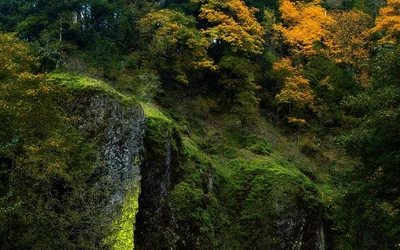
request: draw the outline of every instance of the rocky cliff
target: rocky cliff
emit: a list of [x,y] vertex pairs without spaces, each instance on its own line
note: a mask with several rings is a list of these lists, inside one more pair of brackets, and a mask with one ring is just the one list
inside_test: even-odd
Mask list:
[[111,246],[115,249],[125,248],[123,249],[133,248],[133,234],[135,219],[135,214],[137,211],[137,201],[140,185],[140,166],[143,155],[143,142],[145,131],[145,119],[143,111],[140,105],[124,105],[115,98],[110,97],[103,93],[86,93],[77,95],[69,106],[70,113],[74,120],[75,125],[84,132],[88,140],[94,140],[98,146],[97,165],[93,178],[95,180],[95,189],[102,194],[99,202],[103,204],[104,221],[103,226],[106,234],[105,244]]
[[[187,135],[180,134],[180,126],[157,110],[146,108],[146,129],[144,159],[141,169],[141,192],[139,200],[139,209],[136,222],[135,239],[136,249],[296,249],[312,249],[321,250],[325,249],[324,238],[324,222],[325,214],[317,188],[311,179],[304,173],[308,166],[301,166],[302,172],[297,166],[282,159],[271,150],[265,150],[266,154],[254,154],[245,150],[247,155],[240,156],[239,152],[229,157],[208,153],[199,146],[199,142]],[[253,146],[258,147],[259,141],[255,140]]]
[[232,149],[234,153],[226,154],[210,153],[204,145],[200,145],[200,141],[181,134],[179,125],[156,109],[147,107],[145,113],[139,104],[123,104],[115,98],[97,92],[90,94],[77,95],[69,108],[75,124],[84,131],[87,138],[96,141],[99,146],[97,158],[97,168],[94,175],[96,190],[102,194],[102,199],[104,218],[104,245],[114,249],[280,249],[324,249],[324,229],[325,213],[320,200],[318,189],[310,178],[293,163],[286,162],[272,149],[253,150],[253,148],[270,147],[255,139],[245,148]]

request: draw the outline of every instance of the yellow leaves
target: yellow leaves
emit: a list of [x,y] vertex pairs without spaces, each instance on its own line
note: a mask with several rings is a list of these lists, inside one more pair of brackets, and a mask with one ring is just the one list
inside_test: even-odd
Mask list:
[[198,68],[207,68],[213,70],[217,70],[218,68],[218,66],[214,64],[214,63],[210,58],[209,60],[205,59],[197,62],[194,62],[195,67]]
[[282,90],[276,95],[275,100],[279,103],[289,103],[293,105],[298,108],[311,107],[314,100],[314,96],[308,80],[299,75],[294,75],[285,79],[285,84]]
[[[288,58],[284,58],[274,64],[272,72],[275,78],[280,86],[280,91],[275,97],[275,101],[280,107],[285,106],[289,108],[289,114],[292,115],[300,116],[303,111],[308,108],[314,110],[315,96],[311,87],[308,79],[304,78],[301,71],[302,67],[301,66],[295,67],[292,64],[291,60]],[[306,124],[306,120],[298,117],[288,116],[288,123]]]
[[207,36],[210,40],[213,39],[224,41],[230,44],[233,51],[241,51],[253,53],[261,53],[263,49],[263,43],[264,41],[262,37],[265,32],[260,23],[255,19],[254,14],[258,10],[255,8],[248,8],[242,0],[210,0],[208,1],[203,1],[200,11],[199,18],[205,19],[213,25],[213,26],[202,31],[203,34]]
[[214,23],[226,23],[233,24],[234,22],[234,20],[228,15],[220,11],[217,11],[213,9],[208,9],[204,7],[201,8],[201,14],[198,16],[201,18],[207,19],[209,22]]
[[190,35],[190,29],[194,28],[195,20],[191,17],[187,16],[182,13],[166,9],[163,10],[151,12],[139,21],[144,36],[154,37],[152,39],[164,45],[167,44],[174,45],[179,42],[181,37],[185,35]]
[[20,73],[29,69],[36,64],[36,58],[30,55],[29,48],[23,42],[19,41],[15,34],[11,34],[9,33],[5,34],[0,32],[0,63],[1,65],[0,72],[3,76],[11,76]]
[[334,13],[332,17],[336,20],[328,27],[331,32],[328,41],[329,50],[327,55],[339,63],[344,62],[353,66],[357,66],[358,62],[366,60],[369,56],[369,48],[370,36],[368,31],[371,21],[371,17],[362,11],[354,10],[338,13]]
[[299,22],[297,21],[301,19],[301,15],[300,12],[296,6],[296,4],[295,2],[287,1],[281,1],[281,5],[279,9],[280,10],[282,19],[285,20],[286,23],[294,23]]
[[[275,97],[275,103],[278,104],[278,110],[282,107],[288,107],[288,123],[299,124],[307,124],[306,120],[301,117],[305,109],[315,110],[315,96],[310,84],[309,80],[303,77],[301,70],[302,69],[301,65],[297,67],[293,67],[291,60],[288,58],[284,58],[274,64],[272,72],[280,87],[280,92]],[[325,79],[327,83],[330,79]]]
[[324,39],[330,34],[326,27],[335,21],[327,14],[325,9],[319,6],[319,2],[312,2],[307,4],[300,2],[292,2],[288,0],[280,0],[281,5],[279,9],[283,20],[283,24],[274,25],[274,29],[282,33],[285,38],[285,43],[289,44],[296,51],[305,56],[315,55],[318,51],[314,48],[316,44],[324,44]]
[[274,63],[273,66],[273,71],[276,76],[277,76],[278,80],[281,80],[285,78],[293,75],[296,71],[296,70],[292,65],[292,63],[290,59],[288,58],[283,58],[279,61]]
[[400,0],[388,0],[387,2],[388,6],[381,8],[378,16],[376,19],[376,25],[369,31],[373,34],[375,33],[382,32],[383,36],[378,42],[381,44],[399,44],[400,28]]
[[297,108],[312,107],[314,102],[314,95],[308,80],[301,75],[301,71],[291,65],[291,60],[287,58],[283,58],[281,61],[274,63],[273,67],[273,71],[277,79],[282,84],[281,90],[275,97],[276,102],[280,104],[290,104]]
[[298,118],[294,117],[288,117],[288,123],[301,124],[305,124],[307,123],[305,119]]

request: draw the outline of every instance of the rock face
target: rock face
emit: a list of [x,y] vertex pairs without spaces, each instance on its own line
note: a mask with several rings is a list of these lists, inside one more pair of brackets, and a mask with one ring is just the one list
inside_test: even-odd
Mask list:
[[[256,165],[247,160],[233,160],[226,165],[233,169],[241,161],[243,166],[250,164],[247,171],[241,169],[233,176],[224,176],[211,162],[207,161],[199,149],[185,140],[171,120],[157,115],[145,117],[142,108],[138,105],[123,106],[120,102],[103,94],[81,95],[74,100],[68,107],[77,127],[86,133],[86,137],[98,144],[97,167],[93,177],[95,188],[102,195],[100,203],[104,216],[103,226],[107,245],[114,249],[136,249],[141,250],[176,249],[271,249],[324,250],[324,212],[317,198],[318,194],[310,181],[300,173],[283,166]],[[128,199],[132,199],[131,192],[138,193],[140,188],[138,212],[127,223],[126,219],[133,216],[121,215]],[[124,226],[114,224],[122,218]],[[130,244],[125,244],[126,240],[132,240]]]
[[234,170],[239,161],[250,170],[239,170],[236,176],[223,176],[205,157],[198,148],[187,142],[175,128],[173,122],[157,117],[147,117],[144,160],[141,169],[141,193],[139,199],[139,210],[136,218],[135,237],[135,249],[141,250],[154,249],[271,249],[324,250],[323,226],[324,222],[324,212],[318,200],[318,195],[311,181],[296,169],[278,165],[276,166],[267,163],[257,166],[257,161],[253,162],[246,160],[233,160],[226,164]]
[[[85,131],[87,139],[94,140],[99,147],[99,152],[97,156],[98,166],[95,172],[95,184],[97,189],[104,194],[102,201],[104,204],[103,210],[105,214],[105,218],[112,220],[118,215],[127,193],[133,189],[138,189],[140,180],[140,167],[143,148],[143,142],[145,127],[145,119],[143,111],[140,105],[132,105],[125,107],[118,101],[109,97],[104,94],[79,95],[68,107],[72,116],[77,118],[75,122],[79,129]],[[106,225],[112,221],[105,221]]]
[[147,126],[151,128],[146,130],[145,145],[145,158],[141,170],[142,177],[141,182],[141,191],[139,199],[139,210],[136,218],[135,233],[135,249],[172,249],[177,239],[176,231],[177,223],[170,199],[171,191],[176,183],[179,164],[177,161],[179,157],[176,143],[180,138],[172,128],[162,120],[158,120],[148,119]]
[[308,204],[301,204],[300,206],[286,214],[281,214],[277,221],[277,232],[279,240],[279,249],[285,250],[283,249],[306,250],[310,249],[317,250],[324,250],[325,248],[323,225],[323,212],[318,208],[305,210],[303,206]]

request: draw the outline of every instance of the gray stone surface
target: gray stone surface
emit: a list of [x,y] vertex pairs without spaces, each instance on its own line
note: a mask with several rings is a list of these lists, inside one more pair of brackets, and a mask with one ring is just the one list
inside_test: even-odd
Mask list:
[[143,111],[140,105],[132,105],[126,108],[116,100],[101,94],[86,95],[82,94],[71,103],[69,108],[72,116],[76,118],[76,124],[78,128],[86,133],[87,138],[96,141],[100,149],[97,156],[97,168],[95,172],[96,185],[100,192],[104,192],[104,211],[108,214],[113,215],[117,214],[124,201],[126,192],[133,188],[139,188],[140,182],[140,169],[143,147],[143,142],[145,127],[145,119]]

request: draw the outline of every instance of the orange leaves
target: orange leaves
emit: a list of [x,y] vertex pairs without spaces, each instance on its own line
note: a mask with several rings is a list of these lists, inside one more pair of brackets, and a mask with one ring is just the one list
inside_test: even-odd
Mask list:
[[312,107],[314,103],[314,95],[308,80],[301,75],[301,71],[297,68],[293,67],[290,58],[284,58],[280,61],[273,64],[273,72],[278,82],[281,86],[281,91],[276,95],[275,99],[278,104],[289,104],[296,108],[301,109],[308,107]]
[[371,23],[371,17],[367,14],[361,11],[355,10],[338,13],[334,13],[333,17],[336,21],[329,26],[330,33],[329,42],[329,56],[339,63],[344,62],[351,65],[356,66],[358,62],[365,60],[369,57],[369,48],[370,36],[368,32],[369,26]]
[[284,87],[281,90],[276,96],[275,99],[278,103],[282,104],[286,103],[287,104],[292,104],[294,107],[299,108],[311,107],[313,103],[314,97],[313,92],[310,86],[308,79],[303,78],[301,75],[294,75],[294,76],[286,78]]
[[376,26],[371,29],[371,33],[383,32],[384,36],[379,40],[379,43],[384,44],[398,44],[400,35],[400,0],[387,0],[388,6],[381,9],[379,15],[376,19]]
[[242,0],[204,0],[200,12],[199,16],[201,19],[205,19],[213,25],[213,26],[202,31],[202,33],[208,37],[211,40],[215,39],[224,41],[230,44],[233,51],[240,51],[254,53],[260,53],[263,49],[263,41],[264,30],[260,23],[258,23],[253,14],[258,10],[254,8],[248,8]]
[[[275,30],[282,33],[284,38],[284,42],[291,46],[293,53],[308,57],[321,52],[334,59],[337,63],[344,62],[354,66],[359,60],[365,60],[368,56],[368,50],[369,36],[368,31],[371,21],[371,17],[367,14],[361,11],[354,10],[335,13],[330,13],[320,5],[318,1],[307,3],[299,1],[293,2],[289,0],[280,0],[280,10],[282,19],[282,23],[274,26]],[[400,0],[390,0],[399,2]]]
[[281,5],[279,9],[280,10],[282,19],[288,24],[293,23],[297,23],[301,18],[300,12],[297,7],[296,4],[296,3],[288,1],[281,1]]
[[276,101],[279,103],[290,103],[300,108],[307,106],[313,103],[314,96],[313,96],[311,88],[308,79],[303,78],[300,74],[285,78],[285,84],[283,88],[280,93],[276,95]]
[[292,2],[288,0],[280,0],[281,5],[279,9],[281,13],[283,21],[283,24],[275,25],[274,29],[282,33],[285,38],[285,43],[289,44],[294,50],[305,56],[315,55],[317,52],[314,45],[320,44],[324,44],[324,39],[330,34],[326,27],[335,21],[327,14],[325,9],[320,6],[318,0],[310,3]]

